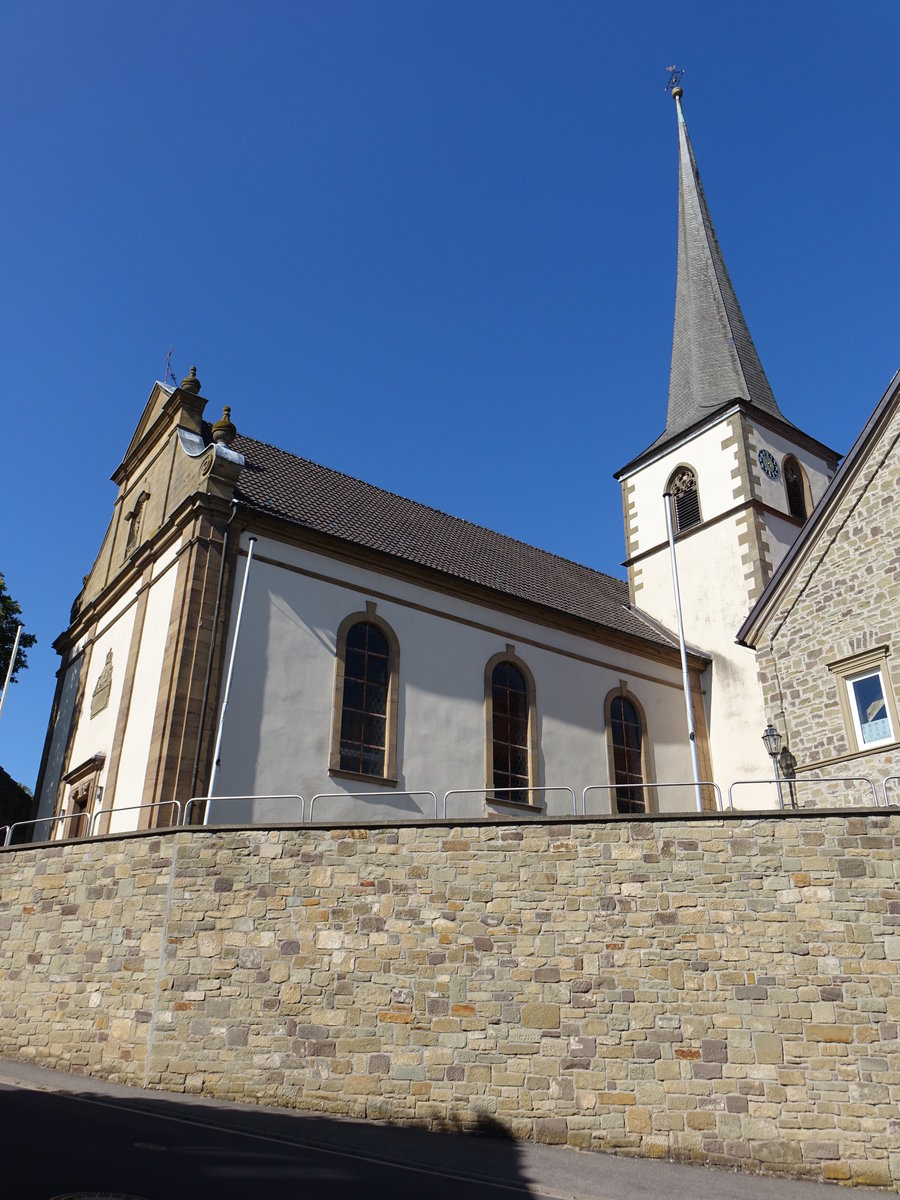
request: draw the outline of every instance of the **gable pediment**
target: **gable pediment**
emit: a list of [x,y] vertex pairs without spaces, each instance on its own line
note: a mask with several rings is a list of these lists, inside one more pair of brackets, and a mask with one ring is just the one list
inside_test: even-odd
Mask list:
[[156,439],[162,431],[174,425],[183,426],[195,432],[200,431],[205,399],[181,388],[171,388],[157,380],[154,385],[137,426],[121,463],[111,477],[114,483],[120,483],[128,473],[132,465]]

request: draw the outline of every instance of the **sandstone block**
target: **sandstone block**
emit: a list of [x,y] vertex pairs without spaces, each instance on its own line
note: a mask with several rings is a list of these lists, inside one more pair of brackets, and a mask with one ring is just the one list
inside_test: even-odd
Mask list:
[[560,1023],[560,1013],[559,1006],[555,1004],[536,1003],[523,1005],[522,1010],[522,1023],[524,1027],[541,1029],[548,1028],[558,1028]]

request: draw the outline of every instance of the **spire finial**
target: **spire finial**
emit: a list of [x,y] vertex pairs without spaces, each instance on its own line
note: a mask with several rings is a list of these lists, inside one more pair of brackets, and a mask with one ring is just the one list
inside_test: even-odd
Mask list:
[[665,90],[670,93],[676,101],[684,94],[680,86],[685,70],[674,65],[671,65],[665,68],[669,73],[669,78],[665,87]]
[[669,75],[665,90],[671,94],[675,102],[679,125],[684,125],[685,121],[680,99],[683,95],[683,90],[679,84],[685,72],[683,68],[672,65],[667,68]]
[[199,394],[201,386],[201,384],[197,376],[196,366],[191,366],[188,376],[183,379],[181,383],[181,390],[195,394]]
[[213,441],[216,443],[224,443],[226,446],[231,445],[237,433],[236,427],[231,421],[231,410],[230,406],[225,406],[223,410],[223,415],[221,419],[212,425],[211,430]]

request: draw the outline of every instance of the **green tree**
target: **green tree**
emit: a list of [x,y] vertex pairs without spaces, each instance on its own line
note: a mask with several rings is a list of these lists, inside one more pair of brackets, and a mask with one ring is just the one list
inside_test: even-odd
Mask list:
[[[5,680],[18,625],[20,624],[21,607],[8,593],[3,575],[0,573],[0,691]],[[15,680],[19,671],[27,668],[27,649],[34,645],[36,641],[35,635],[22,632],[11,678],[11,682]]]

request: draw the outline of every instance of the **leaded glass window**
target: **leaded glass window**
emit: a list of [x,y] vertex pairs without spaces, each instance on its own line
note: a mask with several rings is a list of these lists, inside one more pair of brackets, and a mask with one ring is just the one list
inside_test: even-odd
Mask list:
[[645,789],[639,785],[643,784],[642,748],[643,734],[640,716],[635,705],[623,696],[615,696],[610,703],[610,734],[613,758],[616,808],[619,813],[638,813],[646,811],[646,800]]
[[530,784],[529,774],[528,721],[529,708],[527,683],[524,675],[515,664],[505,660],[495,666],[491,676],[493,787],[497,798],[527,803],[531,795],[527,792],[509,792],[510,788],[528,788]]
[[385,773],[385,758],[388,693],[390,670],[388,642],[383,632],[373,623],[360,622],[351,626],[346,635],[340,739],[340,769],[371,776],[383,777]]

